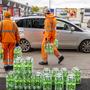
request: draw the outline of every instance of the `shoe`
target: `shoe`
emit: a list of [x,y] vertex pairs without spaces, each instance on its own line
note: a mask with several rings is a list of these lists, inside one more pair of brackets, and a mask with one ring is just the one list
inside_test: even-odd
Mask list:
[[9,70],[13,70],[13,65],[11,66],[9,66]]
[[8,71],[9,70],[9,66],[4,66],[5,71]]
[[44,61],[38,63],[41,65],[48,65],[48,62],[42,62]]
[[58,64],[59,64],[64,60],[64,56],[61,56],[59,59]]

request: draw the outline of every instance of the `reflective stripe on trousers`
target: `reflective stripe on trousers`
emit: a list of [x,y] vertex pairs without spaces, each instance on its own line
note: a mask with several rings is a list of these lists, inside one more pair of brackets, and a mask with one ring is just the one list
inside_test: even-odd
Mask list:
[[12,65],[13,63],[14,57],[14,53],[15,43],[2,43],[3,53],[3,63],[5,64]]
[[4,65],[7,65],[5,66],[9,65],[13,65],[13,60],[3,60]]

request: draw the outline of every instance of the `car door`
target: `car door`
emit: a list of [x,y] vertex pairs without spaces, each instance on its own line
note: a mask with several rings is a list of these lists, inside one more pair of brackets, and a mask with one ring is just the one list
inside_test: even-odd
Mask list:
[[44,18],[31,18],[31,20],[32,26],[28,29],[30,29],[26,34],[29,38],[29,39],[31,46],[32,47],[36,48],[40,48],[41,46],[41,42],[43,37],[44,25]]
[[17,25],[19,30],[20,38],[24,38],[25,25],[25,19],[22,19],[15,21]]
[[[79,32],[75,31],[71,31],[72,24],[71,26],[71,24],[66,22],[62,20],[57,20],[57,37],[59,41],[59,48],[66,49],[74,49],[76,46],[77,40],[78,40],[80,36]],[[74,26],[73,27],[76,29]]]

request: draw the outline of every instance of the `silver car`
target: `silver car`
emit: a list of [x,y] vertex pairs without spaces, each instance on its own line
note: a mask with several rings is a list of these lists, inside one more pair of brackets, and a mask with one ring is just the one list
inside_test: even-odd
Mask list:
[[[86,53],[90,52],[90,31],[88,30],[84,30],[76,25],[72,23],[69,21],[58,18],[57,19],[57,38],[59,42],[59,49],[78,49],[78,50]],[[43,16],[31,16],[27,17],[23,17],[17,20],[16,21],[17,24],[19,28],[20,32],[21,40],[20,39],[20,44],[22,48],[23,52],[27,52],[28,51],[32,48],[41,48],[41,44],[43,37],[44,25],[44,21],[45,17]]]

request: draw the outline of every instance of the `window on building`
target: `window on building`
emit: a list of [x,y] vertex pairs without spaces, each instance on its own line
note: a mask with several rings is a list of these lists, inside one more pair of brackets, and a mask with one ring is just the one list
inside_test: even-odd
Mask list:
[[90,9],[87,9],[86,7],[84,14],[86,16],[90,16]]

